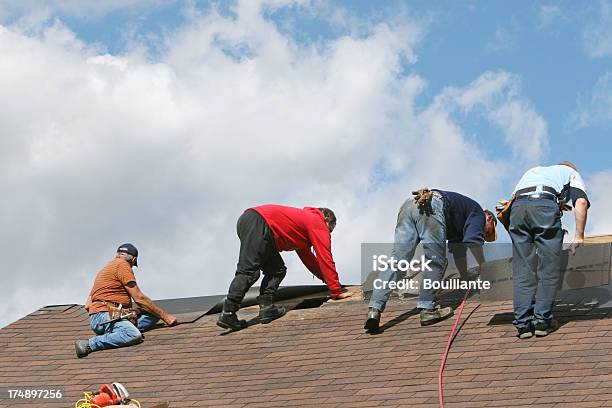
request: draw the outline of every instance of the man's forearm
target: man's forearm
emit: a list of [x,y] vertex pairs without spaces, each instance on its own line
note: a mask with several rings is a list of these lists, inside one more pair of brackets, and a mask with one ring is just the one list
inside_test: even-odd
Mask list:
[[466,254],[458,255],[453,254],[453,257],[455,265],[461,277],[465,279],[467,278],[467,257],[464,255]]
[[319,266],[316,258],[309,249],[307,250],[298,250],[296,251],[298,255],[302,262],[311,273],[319,279],[323,280]]
[[166,312],[156,305],[150,298],[146,297],[143,298],[136,301],[137,304],[148,312],[156,316],[161,318],[163,321],[166,316]]
[[485,258],[484,253],[483,246],[480,245],[470,246],[470,250],[477,262],[479,266],[485,263]]
[[575,206],[575,221],[576,229],[575,234],[576,238],[583,239],[584,235],[587,218],[587,213],[588,203],[584,200],[579,200]]

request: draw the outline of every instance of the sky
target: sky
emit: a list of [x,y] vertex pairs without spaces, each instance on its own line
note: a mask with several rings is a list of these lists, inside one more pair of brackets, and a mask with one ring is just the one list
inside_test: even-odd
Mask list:
[[[360,243],[391,242],[398,208],[414,189],[426,186],[462,192],[489,208],[510,195],[521,174],[532,166],[574,161],[586,181],[591,204],[587,234],[612,233],[608,200],[612,198],[612,164],[608,158],[612,143],[612,2],[398,1],[245,0],[233,1],[112,0],[89,2],[74,0],[0,0],[0,239],[3,262],[0,296],[0,328],[44,305],[84,302],[96,274],[121,243],[132,242],[141,250],[136,275],[143,291],[154,299],[225,293],[236,268],[238,245],[234,224],[244,209],[264,203],[331,207],[339,217],[332,248],[342,283],[360,283]],[[284,284],[317,283],[291,252],[283,254],[289,270]],[[564,216],[564,225],[572,231],[572,214]],[[505,231],[500,230],[501,241],[509,241]]]

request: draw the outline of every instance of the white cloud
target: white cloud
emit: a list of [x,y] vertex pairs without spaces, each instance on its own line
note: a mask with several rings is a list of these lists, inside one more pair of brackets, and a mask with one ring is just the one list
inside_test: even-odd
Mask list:
[[485,50],[487,53],[500,54],[511,50],[516,47],[518,32],[518,26],[515,20],[512,20],[512,24],[506,27],[498,25],[492,37],[487,40],[485,44]]
[[[364,241],[391,241],[397,209],[413,188],[429,185],[468,193],[489,207],[504,193],[499,177],[518,177],[517,170],[490,158],[466,138],[457,114],[480,115],[500,129],[500,140],[528,162],[542,156],[546,139],[546,124],[521,95],[518,78],[504,72],[486,73],[464,88],[447,88],[432,105],[418,110],[415,102],[426,81],[416,74],[402,74],[402,64],[417,59],[415,50],[424,28],[410,19],[398,24],[378,23],[365,35],[345,35],[314,46],[298,44],[263,16],[250,0],[239,3],[234,18],[216,13],[194,14],[187,25],[165,39],[167,52],[153,63],[138,52],[107,56],[81,42],[59,21],[32,31],[13,26],[0,28],[0,105],[0,188],[6,192],[0,202],[1,244],[6,254],[0,303],[3,312],[0,325],[45,304],[84,301],[94,275],[122,241],[133,241],[141,251],[139,282],[151,297],[182,297],[224,292],[233,276],[238,248],[234,222],[244,208],[268,202],[296,205],[324,205],[335,209],[340,219],[334,235],[334,251],[343,282],[359,282],[359,244]],[[310,277],[289,253],[287,283],[310,282]],[[525,145],[526,134],[537,141],[535,149]]]
[[612,199],[612,191],[609,189],[612,184],[612,173],[610,170],[601,172],[595,174],[587,180],[587,187],[591,206],[589,210],[586,230],[587,235],[608,234],[612,231],[612,217],[610,217],[610,203]]
[[612,55],[612,5],[609,1],[601,0],[599,6],[592,19],[583,33],[583,42],[588,55],[592,58],[603,58]]
[[561,7],[557,4],[548,4],[546,5],[541,5],[538,10],[538,28],[543,30],[552,27],[560,22],[564,22],[568,20],[567,16],[566,16]]
[[591,91],[587,96],[578,100],[578,106],[577,110],[572,116],[570,121],[578,127],[585,127],[612,121],[612,72],[608,72],[599,78]]
[[103,0],[93,1],[71,0],[4,0],[0,6],[0,22],[4,19],[30,14],[48,13],[50,15],[54,15],[58,14],[71,16],[88,19],[101,17],[113,11],[146,7],[150,9],[175,2],[175,0]]
[[517,76],[502,71],[500,72],[486,72],[465,88],[448,88],[438,97],[436,104],[447,110],[456,108],[465,113],[475,112],[481,115],[494,124],[502,131],[507,145],[511,147],[515,160],[526,166],[536,164],[544,157],[548,150],[548,136],[547,123],[521,94],[521,83]]

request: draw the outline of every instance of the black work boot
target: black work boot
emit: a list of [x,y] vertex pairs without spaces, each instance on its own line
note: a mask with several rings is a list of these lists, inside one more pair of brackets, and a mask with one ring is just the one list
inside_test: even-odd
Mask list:
[[421,310],[420,314],[420,318],[421,326],[426,326],[434,324],[446,319],[447,318],[453,316],[454,312],[452,307],[443,307],[445,308],[433,309],[425,309]]
[[530,324],[526,325],[528,326],[518,327],[517,330],[517,337],[521,339],[528,339],[534,336],[534,327]]
[[226,298],[224,302],[223,309],[218,318],[217,325],[223,328],[232,330],[237,331],[243,329],[247,327],[247,322],[244,320],[239,320],[236,314],[240,307],[240,304],[232,301]]
[[555,331],[559,328],[559,324],[557,320],[553,319],[547,322],[539,322],[535,324],[534,329],[534,333],[536,337],[543,337]]
[[75,343],[75,351],[78,358],[82,358],[85,357],[92,352],[88,340],[76,340]]
[[379,328],[381,312],[377,309],[376,308],[370,307],[368,311],[367,318],[364,324],[364,328],[368,331],[377,331]]
[[261,295],[257,298],[260,308],[259,315],[259,319],[260,323],[265,324],[269,323],[272,321],[281,317],[287,313],[287,309],[282,306],[275,306],[273,302],[273,296],[269,295]]

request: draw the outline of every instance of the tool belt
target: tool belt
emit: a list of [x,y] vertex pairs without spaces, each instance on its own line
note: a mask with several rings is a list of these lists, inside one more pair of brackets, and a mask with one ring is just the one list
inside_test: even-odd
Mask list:
[[[530,187],[521,189],[515,192],[516,197],[526,194],[537,191],[537,187],[535,185],[534,187]],[[551,194],[556,198],[558,195],[557,191],[553,188],[546,186],[542,186],[542,191],[548,193],[550,193],[548,194],[543,195],[543,197],[550,197],[550,194]]]
[[[495,208],[497,213],[497,217],[507,230],[509,230],[510,214],[512,206],[515,200],[526,194],[538,191],[537,187],[535,186],[517,190],[509,200],[500,200],[498,204]],[[560,211],[570,211],[573,209],[566,202],[559,199],[559,193],[553,188],[546,186],[542,186],[542,192],[547,194],[542,194],[537,198],[552,200],[556,202],[559,206]]]
[[137,321],[137,315],[140,314],[140,309],[138,308],[131,307],[131,304],[126,307],[125,305],[112,302],[104,301],[93,301],[92,305],[100,306],[101,305],[105,306],[109,315],[109,320],[116,319],[133,312],[136,312],[134,316],[127,319],[135,325]]
[[420,214],[424,214],[428,216],[433,215],[433,209],[431,205],[432,200],[434,196],[440,198],[442,197],[438,192],[430,190],[429,188],[423,188],[412,192],[416,204]]

